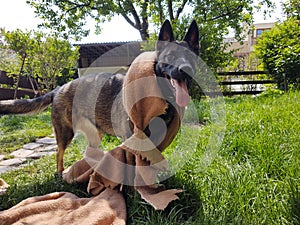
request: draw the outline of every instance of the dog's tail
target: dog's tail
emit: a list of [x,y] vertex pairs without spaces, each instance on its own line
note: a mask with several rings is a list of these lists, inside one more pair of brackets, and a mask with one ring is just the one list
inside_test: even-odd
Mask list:
[[32,99],[24,99],[18,100],[20,99],[14,100],[6,100],[0,101],[0,114],[4,115],[7,114],[36,114],[43,111],[44,110],[51,104],[54,98],[58,91],[59,91],[60,87],[58,87],[52,91],[42,96]]

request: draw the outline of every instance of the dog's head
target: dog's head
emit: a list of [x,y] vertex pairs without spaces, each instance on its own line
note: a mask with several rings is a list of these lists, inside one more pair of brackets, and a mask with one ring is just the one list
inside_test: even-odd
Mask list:
[[158,76],[167,78],[171,84],[175,92],[176,102],[178,106],[183,107],[187,106],[190,98],[189,94],[188,89],[190,85],[192,77],[194,76],[197,56],[199,55],[199,32],[198,27],[195,21],[192,22],[185,36],[182,41],[175,41],[172,28],[170,22],[166,20],[161,28],[156,46],[157,58],[155,69]]

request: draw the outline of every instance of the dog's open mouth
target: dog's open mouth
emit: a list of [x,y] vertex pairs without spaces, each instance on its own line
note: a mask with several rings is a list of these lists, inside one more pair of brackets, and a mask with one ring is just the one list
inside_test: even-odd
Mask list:
[[186,80],[181,80],[171,79],[171,83],[174,88],[175,88],[176,94],[176,103],[181,107],[186,107],[188,105],[190,98],[189,93],[187,87]]
[[172,86],[174,87],[175,91],[176,102],[179,107],[185,107],[188,105],[190,98],[187,86],[186,80],[184,79],[174,79],[170,77],[167,73],[164,73],[165,77],[169,80]]

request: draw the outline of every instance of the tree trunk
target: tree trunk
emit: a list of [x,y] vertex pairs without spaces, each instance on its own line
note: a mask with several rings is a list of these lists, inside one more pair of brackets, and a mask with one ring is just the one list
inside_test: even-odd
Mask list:
[[12,98],[16,99],[17,97],[17,93],[19,86],[20,78],[23,71],[24,66],[27,55],[26,52],[24,56],[23,55],[22,64],[20,70],[18,74],[16,85],[14,93],[14,97]]
[[142,40],[144,41],[148,40],[149,36],[148,26],[148,22],[146,22],[144,21],[141,26],[141,30],[140,28],[139,32]]

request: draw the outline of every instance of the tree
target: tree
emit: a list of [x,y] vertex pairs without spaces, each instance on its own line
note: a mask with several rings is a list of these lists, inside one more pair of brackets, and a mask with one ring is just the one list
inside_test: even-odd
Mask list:
[[38,82],[42,90],[47,91],[53,89],[56,85],[56,78],[62,75],[63,70],[69,69],[71,76],[74,71],[79,56],[77,48],[72,47],[68,41],[62,40],[54,36],[51,36],[40,32],[26,31],[24,32],[18,29],[18,30],[10,32],[6,32],[2,29],[2,35],[5,37],[1,47],[2,51],[10,51],[14,54],[13,58],[17,59],[17,63],[11,63],[9,59],[3,62],[2,69],[12,74],[18,74],[18,78],[16,84],[16,91],[18,88],[18,82],[21,76],[27,75],[28,77],[35,78]]
[[68,70],[69,73],[68,76],[72,76],[74,73],[77,66],[77,60],[79,56],[77,47],[73,47],[68,41],[62,40],[56,37],[43,35],[36,33],[34,47],[30,53],[34,56],[27,64],[26,69],[28,73],[35,74],[35,78],[37,79],[39,84],[42,84],[43,88],[48,91],[56,87],[57,83],[57,78],[63,76],[63,71]]
[[18,64],[18,61],[15,56],[12,50],[7,49],[3,47],[4,45],[4,30],[2,29],[0,29],[0,70],[5,70],[2,68],[7,67],[12,68],[16,68]]
[[[19,85],[20,78],[22,75],[24,71],[25,63],[28,58],[29,57],[27,53],[32,47],[33,42],[34,41],[29,38],[31,34],[30,32],[22,32],[22,31],[18,29],[14,32],[5,32],[5,30],[2,30],[2,34],[4,35],[6,44],[2,42],[3,50],[4,51],[11,51],[15,54],[17,59],[17,63],[13,64],[10,64],[6,70],[7,71],[14,74],[17,74],[17,78],[14,95],[14,98],[16,98]],[[6,61],[5,60],[4,65],[5,63],[10,61]]]
[[264,32],[260,38],[259,37],[258,43],[255,47],[255,51],[258,57],[262,59],[264,67],[268,70],[270,74],[274,79],[276,81],[279,88],[287,91],[289,85],[295,88],[300,88],[300,41],[299,43],[300,26],[295,18],[290,18],[283,22],[284,23],[277,24],[268,32]]
[[288,15],[286,16],[290,18],[292,17],[298,20],[300,20],[300,4],[299,0],[290,0],[286,1],[283,5],[283,7],[285,14]]
[[215,68],[222,65],[228,58],[229,54],[222,53],[226,46],[222,44],[224,37],[229,33],[228,29],[231,28],[236,31],[236,37],[240,40],[243,28],[243,22],[250,24],[253,19],[253,12],[264,5],[272,7],[272,0],[173,0],[114,0],[58,0],[54,1],[50,0],[27,0],[28,4],[35,8],[35,13],[44,20],[43,26],[56,30],[62,35],[71,36],[79,38],[88,34],[88,30],[84,29],[88,18],[91,18],[98,22],[98,28],[100,29],[101,22],[109,20],[115,15],[122,15],[129,24],[140,32],[141,39],[146,40],[150,37],[149,28],[150,24],[157,28],[162,24],[165,19],[169,19],[172,23],[176,35],[179,39],[183,36],[186,26],[195,18],[200,27],[200,47],[201,57],[211,66]]

